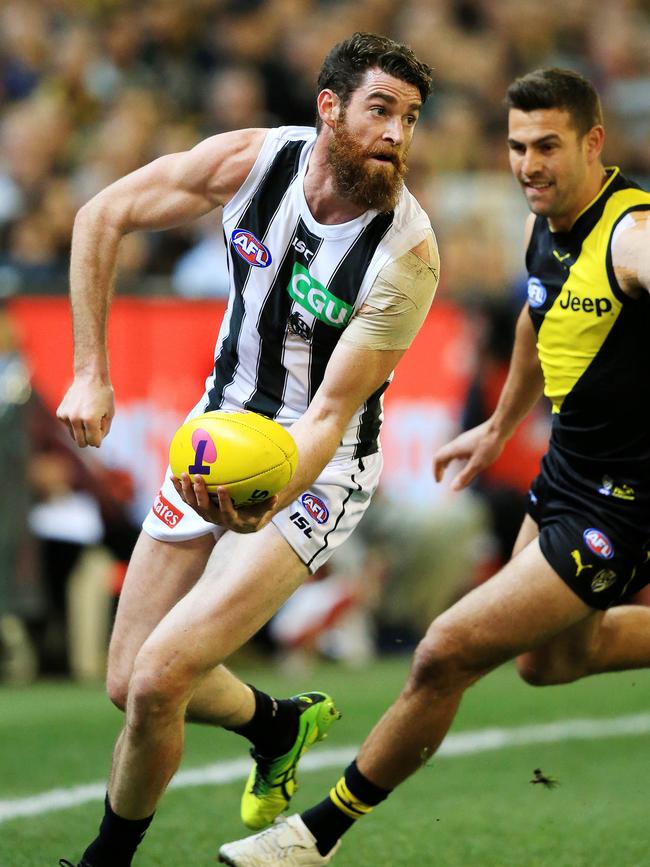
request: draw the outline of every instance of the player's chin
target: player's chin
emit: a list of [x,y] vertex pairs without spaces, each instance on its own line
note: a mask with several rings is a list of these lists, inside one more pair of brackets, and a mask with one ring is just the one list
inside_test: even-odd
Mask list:
[[538,196],[532,196],[526,195],[528,206],[531,212],[536,215],[546,217],[552,216],[553,209],[550,202],[541,198]]

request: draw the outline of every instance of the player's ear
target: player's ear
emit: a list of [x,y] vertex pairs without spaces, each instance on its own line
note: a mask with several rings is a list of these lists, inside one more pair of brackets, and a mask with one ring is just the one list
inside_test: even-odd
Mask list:
[[323,123],[331,128],[335,127],[338,121],[340,113],[340,99],[331,89],[324,89],[318,94],[317,101],[317,108],[320,119]]
[[584,142],[586,150],[587,158],[590,163],[599,159],[604,145],[605,133],[602,125],[597,124],[588,131],[584,138]]

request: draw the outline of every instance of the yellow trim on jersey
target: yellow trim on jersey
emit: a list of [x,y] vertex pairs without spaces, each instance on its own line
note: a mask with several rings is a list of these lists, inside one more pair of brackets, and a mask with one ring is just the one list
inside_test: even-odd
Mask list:
[[620,168],[616,166],[605,167],[605,171],[610,173],[607,180],[600,189],[591,201],[579,212],[574,221],[574,225],[577,220],[602,196],[614,180],[620,173]]
[[330,791],[329,796],[335,806],[349,817],[355,820],[362,817],[371,811],[373,807],[359,800],[352,794],[347,785],[343,776]]
[[635,188],[627,188],[611,195],[598,222],[584,240],[578,257],[569,270],[568,276],[552,306],[546,313],[538,332],[537,347],[545,381],[545,392],[555,413],[560,411],[564,400],[592,362],[609,334],[623,306],[623,301],[612,291],[607,270],[607,254],[614,225],[623,213],[639,204],[650,204],[650,194]]

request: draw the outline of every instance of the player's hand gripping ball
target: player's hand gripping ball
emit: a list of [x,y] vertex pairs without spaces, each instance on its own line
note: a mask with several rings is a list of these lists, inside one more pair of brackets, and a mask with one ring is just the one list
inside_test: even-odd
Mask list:
[[212,411],[192,418],[184,423],[175,433],[170,446],[170,466],[173,474],[178,477],[186,471],[193,480],[198,474],[204,478],[208,491],[215,495],[218,486],[226,486],[236,508],[261,502],[283,489],[291,479],[296,469],[298,456],[296,444],[292,436],[276,422],[253,412]]

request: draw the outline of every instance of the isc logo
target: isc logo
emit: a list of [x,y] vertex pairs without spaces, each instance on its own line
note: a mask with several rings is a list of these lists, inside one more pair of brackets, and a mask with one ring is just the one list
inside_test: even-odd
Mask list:
[[270,251],[252,233],[245,229],[237,228],[231,233],[231,241],[235,250],[247,263],[255,267],[267,268],[271,263],[272,257]]
[[589,528],[583,532],[583,539],[586,545],[594,554],[603,559],[611,559],[614,554],[614,546],[605,534],[595,528]]
[[312,527],[309,526],[308,520],[297,511],[289,516],[291,520],[297,528],[301,530],[307,538],[311,538],[312,532]]
[[307,261],[310,261],[313,256],[314,256],[314,252],[308,249],[305,242],[296,237],[293,238],[292,245],[297,252],[303,255]]
[[329,511],[324,501],[318,497],[311,493],[307,492],[301,496],[301,503],[311,517],[319,524],[323,524],[329,519]]

